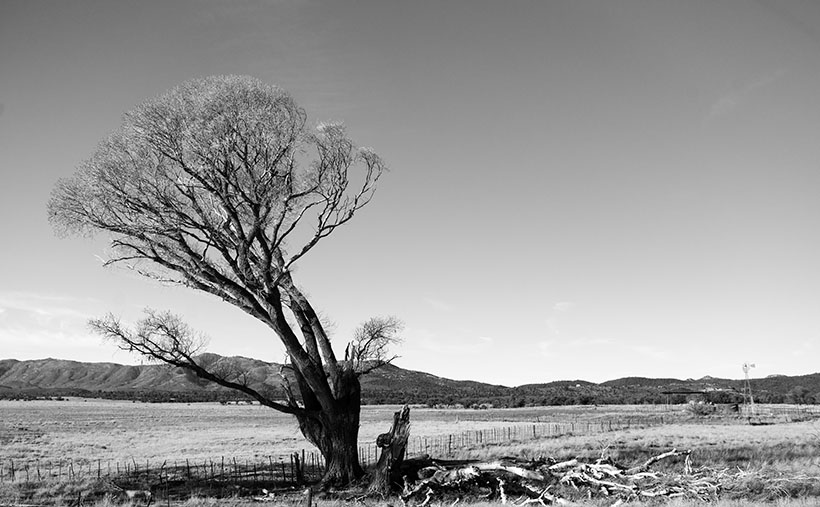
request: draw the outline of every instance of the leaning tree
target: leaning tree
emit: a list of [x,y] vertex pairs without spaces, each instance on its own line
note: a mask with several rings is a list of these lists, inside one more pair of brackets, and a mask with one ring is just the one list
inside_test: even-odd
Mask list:
[[327,463],[324,483],[346,483],[361,476],[357,447],[360,407],[360,375],[388,361],[385,346],[395,338],[401,324],[394,318],[373,318],[360,327],[342,357],[338,359],[323,321],[293,277],[293,265],[373,199],[376,183],[385,170],[384,162],[371,150],[356,147],[337,123],[308,128],[305,113],[286,92],[246,76],[219,76],[187,82],[125,114],[122,126],[101,142],[91,157],[71,177],[58,181],[49,203],[49,218],[59,234],[109,232],[111,239],[111,257],[105,264],[124,263],[145,276],[211,293],[265,323],[285,346],[289,375],[283,375],[284,401],[250,384],[245,373],[197,354],[202,344],[197,334],[172,313],[151,311],[134,327],[124,326],[112,315],[91,322],[92,329],[147,358],[187,369],[203,379],[240,391],[269,407],[295,416],[305,437],[319,449]]

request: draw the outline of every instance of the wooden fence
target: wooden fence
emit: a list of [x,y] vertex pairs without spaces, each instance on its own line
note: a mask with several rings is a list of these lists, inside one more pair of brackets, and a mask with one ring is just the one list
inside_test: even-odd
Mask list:
[[296,484],[318,479],[324,470],[324,464],[319,454],[302,451],[288,456],[254,461],[224,457],[200,461],[184,460],[157,462],[144,461],[116,462],[109,461],[69,460],[50,461],[44,460],[9,460],[0,464],[0,482],[12,481],[38,482],[52,480],[111,479],[128,483],[170,483],[182,481],[202,481],[231,483],[248,482],[265,482],[280,484]]
[[411,437],[408,443],[408,456],[417,456],[428,455],[436,457],[451,457],[458,453],[488,445],[501,445],[512,442],[569,435],[590,435],[639,426],[657,425],[670,421],[670,417],[659,416],[597,419],[562,422],[544,422],[524,423],[502,427],[468,431],[452,434],[429,437],[421,436]]
[[739,405],[739,414],[743,417],[772,422],[790,421],[798,421],[816,418],[820,415],[820,406],[815,405],[809,406],[800,406],[792,405],[788,406],[765,404],[757,404],[753,407],[747,404]]
[[[111,478],[119,483],[148,484],[173,484],[179,482],[217,484],[222,487],[244,483],[285,486],[310,482],[320,478],[326,464],[318,451],[303,451],[288,455],[251,460],[226,457],[201,461],[182,460],[158,462],[141,461],[63,460],[19,459],[0,462],[0,482],[19,481],[32,482]],[[427,455],[444,458],[484,446],[573,434],[585,435],[601,433],[636,426],[663,424],[663,416],[656,417],[624,418],[561,422],[542,422],[524,423],[436,436],[411,436],[407,450],[407,457]],[[377,462],[379,453],[374,443],[359,445],[359,456],[364,468]]]

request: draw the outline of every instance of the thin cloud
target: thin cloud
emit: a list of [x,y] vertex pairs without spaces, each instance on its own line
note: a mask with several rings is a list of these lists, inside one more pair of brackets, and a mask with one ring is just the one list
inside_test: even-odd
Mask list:
[[560,331],[558,327],[558,325],[555,318],[551,317],[546,319],[545,322],[549,331],[553,334],[557,336],[560,335]]
[[18,292],[0,292],[0,311],[5,313],[9,310],[35,315],[41,319],[46,318],[71,318],[87,320],[96,316],[83,309],[89,306],[98,306],[102,302],[89,298],[78,298],[47,294]]
[[646,345],[638,345],[630,347],[632,351],[639,355],[649,358],[659,360],[668,358],[669,354],[655,347]]
[[811,355],[814,353],[815,345],[812,341],[804,341],[799,343],[797,347],[792,351],[792,356],[797,357],[802,357],[807,355]]
[[94,335],[83,329],[72,329],[66,326],[49,328],[32,329],[16,326],[12,327],[0,327],[0,343],[4,344],[3,349],[14,347],[22,343],[29,347],[41,350],[52,349],[64,349],[77,346],[85,348],[99,347],[101,340],[98,336]]
[[610,338],[594,338],[589,340],[589,344],[596,345],[607,345],[614,344],[614,340]]
[[556,356],[554,349],[555,342],[551,340],[546,340],[538,343],[537,346],[539,351],[541,355],[548,358],[552,358]]
[[424,329],[408,329],[405,335],[409,337],[405,343],[411,344],[427,351],[439,354],[457,354],[462,355],[479,353],[484,351],[492,345],[494,341],[493,337],[483,336],[464,338],[443,337],[437,333],[432,332]]
[[111,358],[119,352],[116,347],[102,345],[102,339],[98,336],[89,333],[85,326],[75,325],[52,325],[47,327],[39,326],[34,327],[21,325],[9,326],[0,320],[0,359],[39,359],[49,357],[60,359],[70,359],[83,361],[89,358],[99,356],[101,347],[110,347]]
[[762,76],[728,92],[715,101],[710,108],[708,118],[716,118],[730,113],[752,98],[758,91],[771,85],[783,77],[787,72],[783,69],[780,69],[770,74]]
[[102,302],[86,298],[76,298],[57,295],[7,291],[0,293],[0,350],[3,358],[11,357],[32,358],[50,357],[79,359],[96,351],[100,345],[100,338],[90,333],[87,327],[87,320],[93,317],[94,308],[102,306]]
[[568,340],[563,339],[559,340],[543,340],[537,343],[537,347],[541,355],[548,358],[574,358],[581,357],[586,350],[598,349],[615,345],[614,341],[607,338],[577,338]]
[[554,304],[552,308],[551,315],[544,320],[548,329],[553,335],[557,336],[561,334],[558,323],[560,315],[572,311],[576,306],[574,302],[568,301],[562,301]]
[[451,312],[455,309],[452,305],[444,301],[434,298],[425,298],[424,301],[435,309],[445,312]]

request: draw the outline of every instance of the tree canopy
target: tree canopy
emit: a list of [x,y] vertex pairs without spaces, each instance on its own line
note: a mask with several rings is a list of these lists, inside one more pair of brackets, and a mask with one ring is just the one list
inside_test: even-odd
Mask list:
[[339,123],[308,127],[306,114],[285,91],[247,76],[218,76],[188,81],[124,114],[122,126],[103,141],[72,177],[58,181],[49,203],[49,219],[60,234],[110,233],[112,252],[106,264],[124,263],[145,276],[211,293],[265,323],[285,346],[298,394],[289,387],[287,401],[272,400],[241,381],[241,372],[230,372],[196,361],[197,335],[169,312],[152,312],[132,330],[112,316],[93,321],[92,328],[127,348],[150,358],[190,369],[199,376],[245,392],[273,408],[296,415],[305,436],[323,451],[336,480],[361,474],[355,457],[360,397],[358,375],[388,360],[384,347],[396,338],[400,325],[394,318],[378,318],[365,323],[349,347],[344,360],[338,360],[320,316],[293,279],[293,265],[370,202],[386,165],[372,150],[356,147]]

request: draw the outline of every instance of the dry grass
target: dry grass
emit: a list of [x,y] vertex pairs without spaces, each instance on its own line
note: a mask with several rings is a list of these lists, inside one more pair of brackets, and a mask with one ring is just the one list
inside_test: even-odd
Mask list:
[[547,456],[559,458],[584,457],[595,457],[605,452],[618,461],[630,462],[640,460],[664,450],[673,448],[694,450],[693,460],[708,465],[744,466],[777,465],[784,467],[785,472],[791,469],[805,471],[811,467],[820,474],[820,421],[805,421],[796,423],[761,426],[753,426],[742,424],[726,424],[680,423],[649,427],[619,430],[597,435],[579,436],[568,436],[462,450],[459,457],[475,457],[482,458],[501,455],[507,455],[528,458]]
[[[91,399],[65,401],[16,401],[0,400],[0,460],[34,460],[53,461],[70,458],[76,461],[162,461],[169,458],[195,461],[227,456],[245,459],[284,455],[310,447],[299,432],[294,418],[257,405],[221,405],[217,403],[170,404],[150,404]],[[457,433],[507,427],[513,424],[540,421],[592,420],[604,417],[635,417],[635,407],[610,407],[598,409],[591,407],[547,407],[539,408],[482,410],[444,410],[414,408],[411,413],[413,436],[430,438]],[[372,444],[378,435],[389,429],[396,406],[366,406],[362,410],[360,437],[361,444]],[[653,412],[660,408],[650,406],[638,408]]]
[[[121,460],[212,459],[222,455],[251,459],[279,455],[309,447],[298,432],[294,419],[259,406],[206,404],[147,404],[100,400],[75,400],[67,402],[22,402],[0,401],[0,460],[56,460],[72,458],[76,461]],[[680,422],[651,427],[625,429],[594,435],[575,435],[514,442],[501,445],[478,445],[458,450],[458,458],[492,459],[502,456],[572,458],[594,458],[606,453],[620,463],[636,463],[670,448],[693,449],[693,465],[731,471],[738,479],[713,506],[719,507],[764,506],[797,507],[820,504],[820,422],[812,421],[764,426],[686,420],[680,412]],[[430,437],[541,421],[594,420],[601,418],[635,417],[659,412],[662,407],[550,407],[483,411],[415,409],[411,412],[413,435]],[[71,504],[80,492],[95,489],[92,483],[43,482],[26,486],[29,490],[0,483],[0,505],[12,505],[18,502]],[[395,407],[364,407],[362,414],[361,441],[368,444],[389,427]],[[183,504],[188,507],[223,505],[249,506],[253,503],[239,499],[193,499]],[[86,502],[101,507],[121,504],[120,498],[103,494]],[[671,507],[688,507],[701,504],[677,500],[662,504]],[[350,502],[321,500],[318,507],[340,507]],[[297,505],[300,498],[288,496],[275,505]],[[582,505],[611,505],[604,501],[588,501]],[[499,505],[493,502],[469,504],[478,507]],[[682,465],[673,462],[662,465],[673,469]],[[381,502],[368,502],[364,505],[389,505]],[[645,502],[625,505],[652,505]]]

